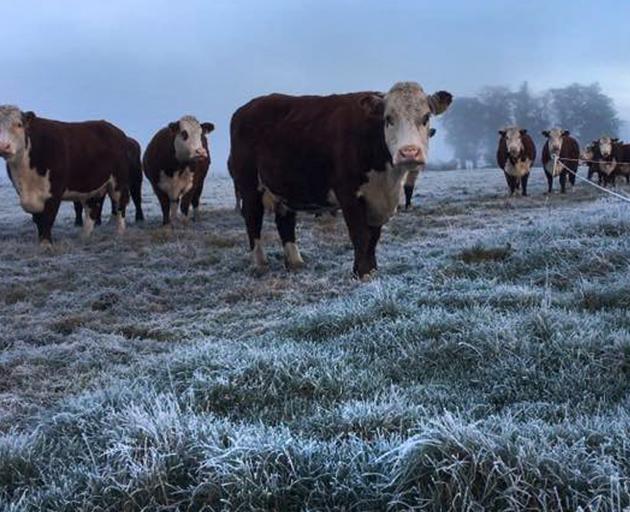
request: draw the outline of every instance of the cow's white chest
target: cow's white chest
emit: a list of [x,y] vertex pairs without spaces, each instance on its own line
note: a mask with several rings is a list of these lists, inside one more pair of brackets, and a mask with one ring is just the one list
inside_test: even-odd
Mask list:
[[367,220],[369,225],[374,226],[383,226],[393,215],[397,209],[403,184],[407,176],[408,172],[399,168],[388,166],[385,171],[379,171],[371,170],[367,175],[368,181],[360,186],[356,193],[357,197],[361,197],[365,200],[367,209]]
[[523,161],[519,160],[513,164],[509,159],[506,163],[505,170],[506,173],[512,176],[521,177],[529,173],[531,166],[532,162],[529,158]]
[[181,171],[175,172],[173,176],[169,176],[163,171],[160,172],[160,178],[158,183],[158,187],[169,196],[171,201],[177,201],[193,187],[193,172],[187,167]]
[[555,159],[552,157],[545,165],[544,167],[546,172],[552,176],[556,176],[560,174],[562,167],[559,163],[556,163]]
[[20,203],[23,209],[30,213],[41,213],[44,209],[45,203],[52,195],[51,191],[50,170],[47,170],[44,175],[39,174],[36,169],[30,166],[30,160],[27,154],[20,162],[10,165],[11,179],[20,199]]
[[604,172],[606,175],[610,175],[615,169],[617,165],[616,161],[614,158],[611,162],[601,161],[599,165],[600,169],[600,171]]

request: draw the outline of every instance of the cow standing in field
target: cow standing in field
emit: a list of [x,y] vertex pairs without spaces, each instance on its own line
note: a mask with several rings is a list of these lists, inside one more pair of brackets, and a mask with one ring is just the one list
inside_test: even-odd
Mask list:
[[242,201],[242,212],[255,265],[260,269],[266,268],[267,260],[260,240],[264,209],[273,212],[284,251],[286,265],[290,270],[304,264],[295,239],[296,211],[321,212],[341,208],[354,248],[354,273],[362,278],[377,268],[375,251],[383,226],[396,211],[407,174],[425,164],[427,157],[431,117],[445,111],[453,100],[450,93],[441,91],[428,96],[417,83],[405,82],[394,85],[388,93],[366,92],[326,96],[294,96],[274,94],[257,98],[238,109],[232,117],[230,129],[231,147],[229,162],[230,172]]
[[128,161],[125,150],[126,136],[120,129],[105,121],[92,121],[69,123],[39,118],[32,112],[23,112],[13,106],[0,106],[0,156],[5,159],[9,177],[19,195],[21,207],[31,215],[37,227],[40,244],[52,243],[51,230],[62,200],[81,201],[85,208],[84,233],[89,236],[93,228],[99,202],[108,193],[114,204],[119,233],[125,230],[124,216],[129,194],[128,173]]
[[151,140],[144,153],[143,164],[145,174],[149,180],[160,203],[163,215],[163,225],[169,225],[176,217],[180,200],[182,212],[188,217],[189,207],[192,202],[194,214],[192,218],[196,217],[204,179],[208,171],[210,161],[207,136],[214,128],[213,123],[200,123],[194,116],[184,116],[178,120],[159,130]]
[[562,194],[566,192],[566,183],[568,178],[571,186],[574,186],[579,163],[580,151],[578,143],[574,138],[570,136],[570,131],[558,128],[543,131],[541,134],[547,138],[542,151],[542,160],[543,168],[547,178],[548,186],[548,193],[552,192],[554,177],[559,176],[560,185]]
[[618,162],[623,161],[623,144],[616,138],[612,138],[608,136],[601,136],[597,142],[597,157],[599,174],[604,186],[611,185],[614,187],[616,183],[616,177],[618,173]]
[[[127,154],[129,161],[129,183],[130,195],[135,207],[135,218],[136,222],[143,221],[144,217],[141,204],[142,200],[141,191],[143,177],[141,159],[141,151],[140,144],[133,138],[127,136]],[[83,219],[82,215],[83,209],[83,204],[79,201],[74,201],[75,217],[75,226],[83,226]],[[102,210],[104,201],[104,196],[98,209],[98,214],[94,224],[101,225]],[[112,216],[115,216],[114,202],[112,204]]]
[[[404,191],[405,201],[405,210],[409,209],[411,205],[411,201],[416,183],[419,175],[424,169],[424,165],[417,168],[419,169],[409,171],[403,187]],[[435,128],[431,128],[429,131],[429,138],[433,137],[436,132]]]
[[531,168],[536,156],[536,149],[533,141],[526,129],[522,129],[518,127],[511,127],[499,131],[500,138],[497,153],[497,161],[499,166],[504,172],[511,196],[513,195],[516,189],[521,188],[523,196],[527,196],[527,184]]

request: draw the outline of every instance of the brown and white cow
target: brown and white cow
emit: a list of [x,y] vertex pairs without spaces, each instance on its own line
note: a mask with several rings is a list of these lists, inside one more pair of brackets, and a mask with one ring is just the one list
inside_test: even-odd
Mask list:
[[121,130],[106,121],[62,122],[37,117],[33,112],[23,112],[15,106],[0,106],[0,156],[6,161],[8,174],[18,194],[22,208],[31,214],[36,225],[40,242],[49,244],[52,240],[51,230],[62,200],[81,201],[86,208],[84,231],[87,236],[92,230],[99,202],[105,194],[109,194],[114,203],[119,233],[125,228],[124,216],[129,194],[128,173],[128,162],[126,154],[126,136]]
[[504,172],[511,196],[513,195],[516,189],[521,188],[523,196],[527,196],[527,184],[530,171],[536,156],[536,150],[534,142],[525,129],[513,126],[505,129],[498,132],[500,136],[497,153],[497,161],[499,166]]
[[[416,183],[419,175],[424,169],[424,166],[420,166],[416,169],[408,172],[407,177],[404,184],[405,210],[409,209],[411,205],[411,201]],[[433,137],[437,131],[434,127],[429,130],[429,138]]]
[[396,83],[388,93],[364,92],[326,96],[294,96],[274,94],[254,99],[237,110],[231,119],[231,151],[229,161],[230,172],[242,201],[242,209],[255,266],[265,269],[267,262],[260,239],[264,209],[274,213],[288,269],[304,265],[295,238],[296,211],[319,212],[341,208],[354,248],[354,273],[362,278],[377,268],[375,251],[383,226],[396,211],[407,174],[425,164],[427,157],[431,117],[445,111],[453,100],[450,93],[443,91],[428,95],[416,82]]
[[145,151],[143,159],[144,172],[149,180],[160,203],[163,215],[163,224],[168,226],[176,217],[180,200],[182,212],[187,216],[190,203],[192,202],[194,213],[197,212],[203,181],[208,171],[210,159],[206,135],[214,130],[213,123],[200,123],[194,116],[186,115],[158,131],[151,140]]
[[542,151],[542,160],[543,168],[547,178],[548,186],[548,193],[552,192],[554,177],[559,176],[560,185],[562,194],[566,192],[566,182],[568,177],[570,184],[574,186],[579,163],[580,153],[579,143],[571,136],[569,131],[558,128],[552,128],[554,129],[542,131],[542,135],[547,138]]
[[597,157],[599,174],[602,179],[604,186],[610,185],[615,186],[616,178],[617,174],[619,174],[618,163],[623,161],[623,144],[619,139],[608,136],[602,136],[597,141],[597,148],[598,152]]
[[[143,177],[141,158],[141,148],[139,142],[130,137],[127,137],[127,154],[129,161],[129,185],[130,195],[135,207],[135,221],[139,222],[144,220],[144,216],[141,205],[142,199],[141,192]],[[75,217],[75,226],[83,226],[83,207],[80,201],[74,201]],[[95,220],[95,225],[100,225],[102,220],[102,211],[104,200],[104,196],[98,208],[98,214]],[[115,217],[115,204],[112,202],[112,217]]]

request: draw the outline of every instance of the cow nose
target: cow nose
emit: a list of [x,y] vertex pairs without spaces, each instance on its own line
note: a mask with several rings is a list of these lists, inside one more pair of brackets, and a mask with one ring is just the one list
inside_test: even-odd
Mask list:
[[420,161],[420,150],[418,146],[412,145],[407,145],[400,148],[399,151],[400,156],[403,160],[407,160]]
[[5,156],[10,155],[11,153],[11,147],[9,143],[0,143],[0,155]]
[[208,155],[206,150],[204,149],[206,148],[199,148],[201,149],[197,149],[195,153],[195,156],[201,158],[206,158]]

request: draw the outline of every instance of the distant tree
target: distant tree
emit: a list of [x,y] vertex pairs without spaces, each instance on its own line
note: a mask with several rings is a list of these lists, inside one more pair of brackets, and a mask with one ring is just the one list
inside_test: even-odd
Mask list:
[[498,140],[498,130],[506,126],[514,123],[513,95],[509,88],[501,86],[485,87],[478,96],[482,105],[482,113],[476,125],[476,129],[481,139],[481,156],[485,163],[492,165],[496,165],[496,151]]
[[519,90],[512,95],[513,107],[514,123],[522,128],[526,128],[534,140],[539,149],[544,143],[544,138],[540,132],[550,127],[551,119],[547,101],[545,95],[535,96],[531,94],[527,81],[520,86]]
[[455,100],[451,108],[444,116],[441,123],[446,132],[446,142],[453,147],[454,153],[454,157],[458,162],[458,168],[466,167],[467,162],[471,162],[474,167],[478,164],[482,138],[478,129],[481,118],[483,114],[483,106],[478,98],[464,97]]
[[584,144],[603,135],[617,136],[621,126],[621,122],[614,107],[612,99],[603,93],[599,84],[595,83],[590,85],[573,84],[563,88],[550,89],[549,93],[551,97],[555,124],[568,129]]

